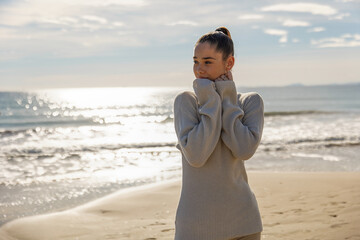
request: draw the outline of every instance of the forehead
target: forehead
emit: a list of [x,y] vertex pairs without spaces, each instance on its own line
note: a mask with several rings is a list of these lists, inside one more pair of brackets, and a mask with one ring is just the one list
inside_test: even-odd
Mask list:
[[218,58],[216,57],[221,57],[221,52],[216,51],[216,46],[211,44],[207,42],[203,42],[205,43],[200,43],[195,47],[194,52],[194,56],[197,57],[201,57],[199,58],[206,57],[213,57]]

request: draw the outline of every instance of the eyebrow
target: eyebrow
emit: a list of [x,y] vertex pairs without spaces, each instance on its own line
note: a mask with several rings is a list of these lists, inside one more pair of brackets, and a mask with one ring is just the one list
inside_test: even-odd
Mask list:
[[[216,58],[210,57],[205,57],[201,59],[205,60],[212,59],[212,60],[216,60]],[[195,57],[194,55],[193,59],[197,59],[196,55]]]

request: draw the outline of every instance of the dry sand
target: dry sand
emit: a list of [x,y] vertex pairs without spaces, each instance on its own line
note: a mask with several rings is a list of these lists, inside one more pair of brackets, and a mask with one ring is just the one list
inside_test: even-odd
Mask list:
[[[301,239],[326,240],[360,239],[360,173],[356,172],[334,173],[282,173],[250,172],[249,177],[250,184],[257,198],[263,219],[264,229],[262,239],[269,240]],[[131,239],[138,240],[173,239],[174,233],[174,221],[176,208],[180,192],[180,182],[176,181],[118,192],[106,197],[70,210],[56,213],[19,219],[6,224],[0,228],[0,239],[48,240],[67,239],[75,240],[110,239]]]

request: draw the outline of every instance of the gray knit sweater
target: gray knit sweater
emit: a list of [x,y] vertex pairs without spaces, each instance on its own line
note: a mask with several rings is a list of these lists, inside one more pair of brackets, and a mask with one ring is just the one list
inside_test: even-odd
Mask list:
[[262,231],[261,219],[256,199],[248,184],[244,161],[250,158],[255,152],[260,142],[264,123],[263,102],[260,96],[255,93],[237,94],[235,85],[233,81],[218,81],[214,82],[206,79],[196,79],[193,84],[194,92],[183,92],[176,97],[174,104],[174,118],[175,128],[178,139],[177,148],[181,151],[183,171],[181,195],[176,216],[176,227],[175,240],[224,240],[256,233]]

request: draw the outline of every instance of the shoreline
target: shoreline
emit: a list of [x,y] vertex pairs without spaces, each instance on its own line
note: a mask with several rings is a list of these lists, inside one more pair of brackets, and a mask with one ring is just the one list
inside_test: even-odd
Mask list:
[[[360,233],[357,229],[360,224],[360,172],[270,172],[248,171],[249,183],[257,198],[264,226],[263,239],[360,239]],[[173,239],[175,215],[181,188],[181,181],[177,179],[164,182],[149,184],[127,189],[123,189],[106,196],[65,211],[17,219],[0,226],[0,240],[25,239],[129,239]]]

